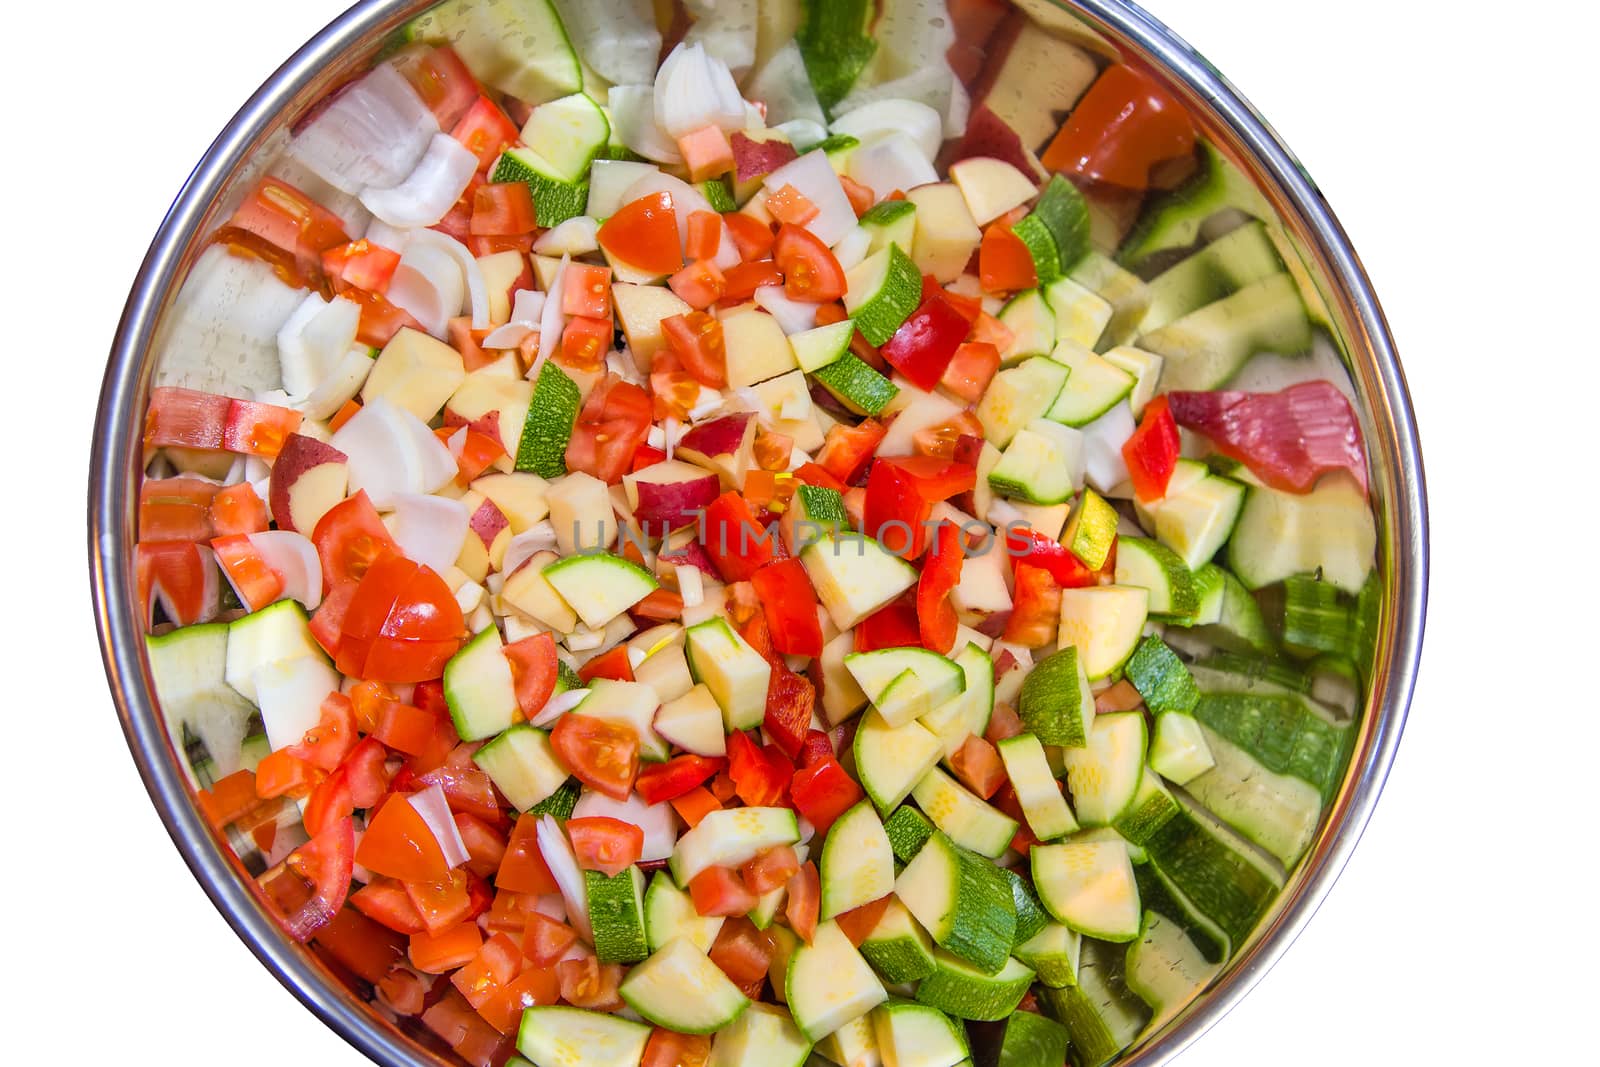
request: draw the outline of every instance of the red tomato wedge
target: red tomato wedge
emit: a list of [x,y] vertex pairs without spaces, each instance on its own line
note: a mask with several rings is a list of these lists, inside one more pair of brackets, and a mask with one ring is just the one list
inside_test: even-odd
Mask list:
[[846,285],[844,271],[828,246],[809,231],[798,225],[784,224],[778,230],[773,251],[776,267],[783,274],[785,294],[795,300],[816,303],[824,303],[842,299]]
[[614,876],[638,861],[643,849],[643,832],[638,826],[612,817],[597,816],[568,819],[565,828],[572,845],[578,865],[581,869],[601,872],[609,877]]
[[420,815],[404,796],[394,794],[378,808],[369,823],[355,854],[356,861],[369,870],[406,882],[436,883],[449,877],[450,869],[435,835]]
[[558,719],[549,737],[558,758],[585,784],[618,801],[626,800],[632,789],[639,767],[639,737],[624,725],[570,712]]

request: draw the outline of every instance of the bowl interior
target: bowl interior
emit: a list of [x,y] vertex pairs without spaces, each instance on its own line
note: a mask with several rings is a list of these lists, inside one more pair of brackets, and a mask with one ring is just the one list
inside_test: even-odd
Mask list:
[[[1400,735],[1420,641],[1426,577],[1426,538],[1421,467],[1405,388],[1383,320],[1356,258],[1310,180],[1257,117],[1198,55],[1141,10],[1109,1],[1013,0],[986,29],[956,21],[979,72],[993,32],[1025,33],[1035,51],[1017,84],[1010,120],[1051,132],[1061,113],[1047,105],[1065,71],[1116,60],[1143,67],[1185,103],[1204,135],[1253,186],[1273,220],[1279,251],[1302,278],[1323,330],[1326,357],[1348,373],[1368,445],[1372,501],[1377,515],[1379,567],[1385,586],[1376,662],[1348,772],[1308,853],[1253,936],[1211,988],[1124,1062],[1164,1063],[1232,1005],[1288,945],[1337,876],[1370,813]],[[151,386],[164,378],[160,359],[183,278],[213,231],[254,183],[278,162],[293,127],[333,88],[365,71],[384,50],[393,31],[429,4],[391,0],[358,4],[305,46],[242,110],[196,170],[163,227],[136,285],[108,369],[97,439],[90,507],[94,518],[91,552],[108,671],[135,757],[180,849],[216,903],[253,951],[320,1015],[365,1052],[383,1062],[459,1062],[438,1040],[414,1023],[397,1024],[368,1005],[365,982],[286,939],[252,889],[246,847],[209,830],[163,728],[142,650],[131,563],[143,408]],[[1108,199],[1101,205],[1102,240],[1111,241],[1140,205]]]

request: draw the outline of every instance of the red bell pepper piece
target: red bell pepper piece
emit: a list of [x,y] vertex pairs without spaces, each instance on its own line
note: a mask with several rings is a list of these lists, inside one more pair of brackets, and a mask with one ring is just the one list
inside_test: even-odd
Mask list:
[[924,391],[931,391],[938,385],[958,347],[966,338],[970,328],[969,320],[941,294],[934,295],[923,302],[880,349],[880,354],[908,380]]
[[750,579],[761,601],[775,650],[782,654],[816,657],[821,654],[823,642],[816,595],[804,568],[797,559],[776,560],[756,572]]
[[641,770],[635,782],[635,789],[648,805],[677,799],[697,788],[719,771],[727,767],[728,761],[721,757],[707,757],[685,753],[664,763],[649,765]]
[[727,738],[728,760],[728,773],[734,784],[736,795],[748,806],[773,806],[782,804],[785,792],[794,770],[775,747],[761,748],[744,731],[734,731]]
[[772,560],[774,537],[760,526],[742,495],[731,490],[718,498],[706,509],[702,522],[701,541],[714,566],[727,582],[746,581]]
[[1019,561],[1015,568],[1015,584],[1012,610],[1002,633],[1005,641],[1031,648],[1040,648],[1056,642],[1059,629],[1062,589],[1046,568]]
[[865,618],[858,625],[855,632],[855,652],[865,652],[885,648],[919,646],[921,638],[914,597],[908,593]]
[[[1011,528],[1006,530],[1007,546],[1014,570],[1025,564],[1044,569],[1063,588],[1082,588],[1096,584],[1098,572],[1089,569],[1063,545],[1031,529]],[[1108,565],[1113,566],[1112,557],[1108,557]]]
[[791,792],[795,808],[821,832],[827,830],[835,820],[863,797],[861,787],[853,780],[832,754],[794,773]]
[[960,529],[954,522],[941,522],[935,531],[933,546],[924,561],[917,588],[916,603],[921,645],[932,651],[947,655],[952,649],[957,636],[958,618],[949,595],[960,580],[964,556],[964,545]]
[[1120,63],[1107,68],[1074,107],[1070,117],[1040,157],[1045,169],[1139,191],[1147,189],[1151,170],[1160,163],[1189,155],[1193,150],[1197,132],[1188,110],[1150,75]]
[[880,461],[874,463],[867,482],[863,516],[865,532],[880,542],[885,549],[906,559],[916,559],[924,549],[925,525],[933,505],[918,489],[913,477],[903,468],[896,464]]
[[810,726],[815,699],[815,691],[810,681],[787,668],[781,659],[773,658],[763,724],[777,747],[791,761],[799,757]]
[[1179,457],[1181,443],[1176,422],[1170,410],[1167,396],[1154,398],[1146,407],[1139,426],[1121,448],[1137,496],[1142,501],[1153,501],[1163,497]]
[[871,459],[887,432],[887,427],[869,417],[856,426],[836,425],[828,431],[823,447],[817,458],[820,467],[844,486],[855,484],[861,472]]
[[1271,487],[1295,493],[1308,493],[1323,473],[1344,469],[1367,491],[1367,466],[1361,431],[1348,399],[1336,386],[1325,380],[1297,384],[1275,393],[1251,393],[1236,391],[1171,393],[1166,397],[1175,423],[1205,434],[1223,454],[1240,461]]
[[808,767],[821,760],[834,757],[834,750],[832,742],[827,733],[818,729],[809,729],[806,735],[798,759],[802,767]]

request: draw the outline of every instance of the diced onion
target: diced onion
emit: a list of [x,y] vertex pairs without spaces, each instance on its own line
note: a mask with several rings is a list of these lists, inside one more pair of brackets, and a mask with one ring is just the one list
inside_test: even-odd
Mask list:
[[674,141],[657,126],[655,115],[655,91],[652,85],[617,85],[611,87],[608,94],[608,105],[615,133],[626,147],[647,159],[662,163],[679,164],[683,162],[683,158]]
[[670,138],[677,138],[708,125],[715,125],[726,131],[742,130],[746,123],[745,103],[726,63],[707,54],[702,43],[680,42],[662,63],[655,77],[653,102],[655,125]]
[[471,858],[452,814],[442,785],[436,783],[420,791],[411,794],[406,798],[434,835],[448,865],[452,868],[466,864]]
[[336,367],[354,344],[359,330],[360,310],[358,305],[339,296],[328,302],[319,293],[309,292],[277,334],[284,389],[291,397],[308,395],[314,391]]
[[782,285],[766,285],[757,288],[753,295],[754,302],[769,312],[778,323],[786,336],[814,328],[819,305],[813,302],[796,301],[786,296]]
[[566,275],[571,257],[564,254],[554,274],[541,312],[539,354],[530,367],[527,377],[531,380],[536,379],[544,361],[554,353],[559,345],[566,323],[561,296]]
[[390,302],[410,314],[433,336],[442,338],[446,335],[448,320],[460,314],[465,298],[465,279],[453,255],[435,245],[419,241],[409,245],[401,257],[385,295]]
[[560,889],[574,927],[585,940],[591,940],[593,935],[588,912],[585,880],[563,829],[550,814],[540,817],[536,832],[536,840],[542,857]]
[[431,495],[407,494],[396,498],[392,534],[405,556],[440,573],[453,565],[460,554],[469,532],[470,516],[466,505],[459,501]]
[[302,603],[308,610],[317,608],[322,599],[323,577],[319,555],[311,541],[301,533],[283,530],[270,530],[247,534],[251,544],[271,569],[281,576],[284,582],[284,595]]
[[419,230],[414,232],[408,247],[420,246],[434,248],[450,256],[458,266],[465,284],[466,304],[471,313],[473,329],[487,330],[491,324],[487,285],[478,260],[463,243],[446,234],[431,230]]
[[291,399],[289,405],[312,419],[323,420],[330,418],[359,392],[375,361],[366,346],[358,346],[349,350],[311,393],[305,397]]
[[833,132],[857,137],[864,145],[877,136],[890,133],[899,133],[910,138],[928,164],[937,156],[943,137],[943,116],[926,103],[908,99],[885,98],[870,100],[840,114],[832,124]]
[[580,255],[595,252],[599,247],[597,238],[598,224],[597,220],[586,215],[580,215],[566,220],[548,230],[534,242],[533,251],[541,255],[553,256],[565,254]]
[[590,691],[585,688],[578,688],[554,695],[538,713],[531,720],[532,725],[541,727],[549,724],[577,706]]
[[616,84],[646,81],[654,75],[662,44],[650,0],[552,0],[572,45],[589,67],[609,82]]
[[402,75],[390,65],[384,63],[342,92],[291,141],[288,151],[291,156],[322,179],[343,192],[357,194],[369,186],[387,187],[396,185],[412,171],[439,129],[433,114]]

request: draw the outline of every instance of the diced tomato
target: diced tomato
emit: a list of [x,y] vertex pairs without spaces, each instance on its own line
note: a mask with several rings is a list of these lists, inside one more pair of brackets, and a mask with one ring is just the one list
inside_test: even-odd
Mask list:
[[703,1067],[709,1060],[712,1040],[710,1036],[683,1034],[657,1027],[653,1030],[645,1048],[640,1067]]
[[356,745],[358,738],[353,705],[348,697],[336,691],[323,698],[320,708],[320,717],[318,725],[307,731],[300,742],[288,748],[294,755],[325,771],[333,771],[342,763]]
[[[480,171],[489,167],[502,152],[520,140],[520,130],[488,96],[480,95],[461,117],[451,130],[451,136],[478,159]],[[527,189],[525,182],[503,183],[515,184]],[[527,232],[520,230],[498,231],[501,232]]]
[[531,968],[523,971],[500,988],[478,1008],[479,1014],[499,1033],[512,1036],[518,1031],[524,1011],[531,1006],[556,1004],[560,997],[560,985],[557,970],[553,967]]
[[701,521],[701,544],[714,565],[726,582],[748,581],[759,569],[771,562],[773,555],[773,537],[758,524],[747,503],[739,493],[729,492],[719,497],[707,507]]
[[668,279],[669,288],[693,308],[703,310],[722,298],[727,288],[727,279],[721,270],[710,260],[696,259]]
[[1008,350],[1015,340],[1014,332],[996,318],[986,313],[981,313],[971,326],[970,342],[992,344],[1002,354]]
[[505,854],[495,877],[495,884],[499,889],[529,894],[542,895],[557,892],[559,887],[544,861],[538,846],[536,836],[538,817],[524,814],[519,816],[508,840]]
[[985,342],[966,342],[958,346],[940,381],[941,385],[953,394],[973,404],[979,403],[998,369],[1000,362],[1000,351],[992,344]]
[[326,249],[349,242],[342,223],[336,215],[320,206],[306,194],[278,178],[269,177],[263,179],[241,203],[229,220],[229,225],[255,235],[295,256],[298,263],[320,267],[320,254]]
[[817,457],[817,464],[843,486],[855,484],[861,472],[871,460],[887,432],[887,426],[869,417],[853,428],[840,422],[828,430],[823,447]]
[[342,908],[328,924],[317,931],[313,938],[315,946],[358,977],[368,982],[377,983],[396,967],[403,967],[406,945],[405,937],[371,920],[353,908]]
[[425,931],[423,920],[400,882],[380,876],[350,895],[350,904],[358,911],[389,929],[402,934],[415,934]]
[[390,748],[408,755],[419,755],[431,749],[436,731],[436,720],[433,713],[395,700],[385,702],[370,735]]
[[439,677],[445,663],[464,642],[466,626],[458,604],[444,581],[434,571],[395,554],[380,558],[367,569],[346,612],[336,666],[345,674],[397,683],[418,682]]
[[1188,155],[1194,148],[1197,131],[1186,107],[1171,95],[1153,76],[1121,63],[1105,69],[1074,107],[1068,119],[1043,153],[1040,161],[1047,170],[1071,174],[1140,192],[1148,187],[1151,170],[1159,164]]
[[773,645],[781,654],[810,657],[821,656],[822,632],[818,614],[817,597],[805,569],[797,559],[785,559],[772,562],[749,576],[761,600],[773,638]]
[[800,867],[800,859],[791,845],[781,845],[764,850],[741,867],[740,872],[747,888],[758,895],[763,895],[784,885]]
[[1032,846],[1040,842],[1032,832],[1013,786],[1009,782],[1000,788],[994,797],[992,804],[1015,821],[1018,827],[1009,847],[1024,856],[1028,856]]
[[275,601],[284,592],[284,578],[269,566],[265,559],[245,534],[213,539],[210,546],[234,590],[248,610],[255,611]]
[[386,291],[400,259],[399,253],[363,238],[325,251],[321,258],[322,268],[338,289],[339,284],[380,294]]
[[420,1016],[424,1026],[452,1049],[458,1057],[471,1067],[494,1067],[505,1062],[513,1052],[511,1039],[499,1033],[447,984],[439,983],[445,991],[443,997],[430,1004]]
[[[212,510],[215,497],[221,490],[214,484],[199,477],[181,476],[167,479],[146,479],[141,483],[138,516],[139,538],[146,542],[174,541],[193,542],[206,541],[217,534]],[[224,532],[237,533],[248,531],[232,530]]]
[[312,534],[323,572],[325,589],[332,589],[347,580],[362,578],[378,559],[401,553],[365,492],[361,490],[333,507],[318,521]]
[[601,247],[612,256],[631,267],[647,274],[666,275],[676,272],[683,263],[678,233],[676,212],[670,192],[664,191],[647,195],[622,206],[599,227],[597,239]]
[[483,943],[483,937],[475,923],[462,922],[435,933],[425,931],[411,935],[408,954],[413,967],[425,973],[445,974],[471,961],[477,954]]
[[585,472],[608,483],[615,483],[629,470],[636,450],[644,442],[651,426],[653,413],[650,398],[641,387],[612,374],[593,388],[580,411],[567,446],[565,460],[569,470]]
[[727,742],[729,766],[728,771],[740,799],[749,806],[774,806],[781,803],[794,770],[776,749],[763,749],[743,731],[734,731],[728,735]]
[[527,915],[522,948],[523,952],[536,966],[547,967],[556,963],[567,953],[578,940],[577,932],[570,926],[542,914],[534,910]]
[[284,862],[284,870],[309,884],[312,893],[295,911],[284,915],[284,925],[290,935],[303,942],[330,922],[343,906],[348,894],[353,866],[354,838],[353,820],[347,816],[324,827],[305,844],[294,850]]
[[559,718],[551,732],[550,739],[557,756],[583,783],[618,801],[626,800],[633,787],[639,765],[639,738],[627,725],[569,712]]
[[908,592],[862,620],[855,632],[855,652],[866,652],[886,648],[919,646],[921,641],[920,626],[916,611],[915,593]]
[[519,945],[505,934],[495,934],[485,941],[474,958],[451,976],[451,982],[467,1001],[479,1009],[514,979],[521,970],[522,954]]
[[506,836],[484,819],[470,813],[457,813],[452,816],[469,855],[468,870],[481,878],[489,878],[495,875],[503,860],[507,846]]
[[594,370],[601,367],[612,343],[614,330],[610,320],[580,316],[573,316],[567,319],[562,333],[559,354],[561,364],[579,370]]
[[581,682],[586,683],[596,678],[620,681],[633,681],[634,677],[629,656],[629,648],[625,645],[620,645],[592,659],[579,668],[578,675]]
[[211,527],[217,536],[233,536],[265,531],[270,527],[266,505],[252,485],[246,481],[217,491],[210,504]]
[[817,487],[829,488],[841,493],[845,491],[847,487],[845,483],[841,481],[826,469],[814,462],[806,462],[792,472],[795,479]]
[[791,794],[795,808],[821,832],[825,832],[839,816],[862,799],[862,790],[843,768],[830,749],[829,754],[803,767],[794,774],[791,785]]
[[296,757],[286,749],[280,749],[265,756],[257,767],[255,779],[255,786],[258,796],[263,799],[272,799],[283,796],[298,798],[308,795],[317,780],[317,772],[311,765]]
[[375,982],[374,995],[377,1002],[400,1016],[414,1016],[422,1012],[426,1004],[428,984],[419,973],[408,966],[393,967]]
[[457,924],[474,919],[470,877],[464,870],[452,870],[446,878],[435,881],[408,881],[403,883],[405,889],[429,933],[437,934]]
[[[357,342],[374,347],[384,347],[402,328],[422,329],[421,324],[410,314],[387,300],[382,294],[361,289],[349,288],[340,295],[360,305],[361,311]],[[337,430],[339,423],[337,418],[330,422],[330,429]]]
[[975,794],[985,799],[991,797],[1006,780],[1005,768],[994,746],[981,737],[969,736],[960,748],[950,758],[951,768],[957,778]]
[[786,184],[770,192],[764,203],[767,212],[780,223],[780,240],[783,226],[803,227],[820,213],[818,207],[807,197],[792,185]]
[[433,113],[442,129],[451,129],[480,96],[479,85],[451,47],[437,46],[406,50],[395,58],[394,64]]
[[670,589],[658,588],[629,609],[629,613],[636,618],[662,622],[681,618],[684,610],[684,602],[681,594]]
[[706,786],[699,786],[670,801],[675,812],[691,828],[697,825],[704,816],[712,811],[721,809],[721,804],[716,797]]
[[248,769],[241,769],[216,782],[208,789],[201,789],[196,796],[210,824],[219,829],[248,814],[258,806],[261,799],[256,790],[256,777],[254,772]]
[[792,931],[808,944],[813,941],[819,916],[820,896],[820,882],[817,868],[814,862],[808,860],[789,880],[784,914]]
[[1014,590],[1012,611],[1005,625],[1004,640],[1028,648],[1040,648],[1057,643],[1063,589],[1045,568],[1018,561],[1014,569]]
[[720,322],[702,310],[670,316],[660,321],[666,342],[684,369],[700,383],[710,388],[719,389],[726,385],[726,353],[723,330]]
[[872,207],[875,200],[875,193],[871,188],[856,181],[845,175],[840,175],[839,180],[850,202],[853,211],[858,218],[864,214]]
[[[1097,572],[1090,570],[1064,545],[1031,529],[1009,528],[1006,532],[1007,551],[1014,569],[1024,564],[1046,569],[1058,584],[1065,588],[1082,588],[1097,584]],[[1109,556],[1108,563],[1114,566]]]
[[691,213],[688,220],[685,254],[689,260],[712,260],[720,249],[723,224],[721,216],[711,211],[699,210]]
[[634,786],[641,797],[648,805],[677,799],[700,787],[715,774],[727,766],[726,758],[708,757],[691,754],[682,754],[663,763],[653,764],[642,769]]
[[1012,706],[1003,702],[997,702],[992,710],[989,724],[984,738],[992,744],[1011,737],[1015,737],[1024,732],[1024,727],[1018,714]]
[[893,896],[889,894],[834,917],[839,929],[858,949],[881,920]]
[[784,277],[778,266],[771,260],[744,261],[724,270],[725,288],[719,306],[733,306],[751,299],[756,290],[764,286],[784,284]]
[[619,964],[600,964],[595,955],[589,954],[582,958],[563,960],[555,966],[558,974],[561,998],[573,1006],[598,1011],[615,1011],[624,1006],[618,991],[625,969]]
[[1014,233],[1009,225],[997,221],[985,229],[978,251],[980,284],[985,292],[996,294],[1008,293],[1031,288],[1038,285],[1036,267],[1027,245]]
[[152,391],[145,417],[143,440],[146,448],[175,446],[184,448],[214,450],[221,449],[231,403],[228,397],[180,387],[156,387]]
[[743,261],[750,262],[765,258],[771,253],[775,240],[775,232],[771,226],[748,214],[740,212],[729,212],[722,216]]
[[814,686],[806,677],[788,669],[781,659],[773,658],[763,722],[764,727],[774,743],[788,760],[792,761],[798,757],[810,725],[816,702]]
[[569,316],[583,316],[610,321],[612,313],[611,294],[611,271],[609,267],[574,262],[568,264],[564,277],[561,296],[563,313]]
[[393,794],[372,814],[355,856],[356,862],[374,873],[386,875],[403,882],[425,883],[441,881],[449,877],[450,869],[437,839],[422,817],[405,797]]
[[1159,396],[1147,403],[1138,428],[1121,448],[1136,494],[1140,501],[1149,502],[1163,498],[1180,454],[1180,439],[1177,424],[1170,411],[1167,396]]
[[981,444],[983,427],[971,410],[961,412],[942,422],[917,431],[913,436],[913,449],[915,455],[959,462],[965,462],[956,458],[957,450],[963,437],[975,439]]
[[[532,232],[536,227],[534,205],[529,187],[523,182],[483,184],[474,191],[469,231],[474,236],[512,236]],[[569,271],[576,265],[569,265]]]
[[643,831],[636,825],[612,817],[597,816],[569,819],[565,827],[580,869],[598,871],[609,877],[616,875],[639,860],[643,847]]
[[743,988],[758,986],[767,976],[777,946],[771,934],[758,928],[743,914],[737,914],[722,925],[708,953],[711,960],[735,984]]
[[968,335],[969,322],[940,292],[922,303],[880,349],[883,358],[915,385],[926,391],[931,391],[939,384],[958,348]]
[[792,300],[820,303],[841,300],[846,286],[844,271],[830,249],[819,238],[799,225],[784,224],[779,227],[774,246],[774,261],[784,277],[784,291]]
[[414,758],[411,765],[416,774],[416,788],[438,784],[443,790],[452,812],[473,814],[488,820],[499,821],[501,802],[488,775],[474,760],[476,746],[460,743],[452,728],[450,735],[458,743],[438,765],[429,768]]

